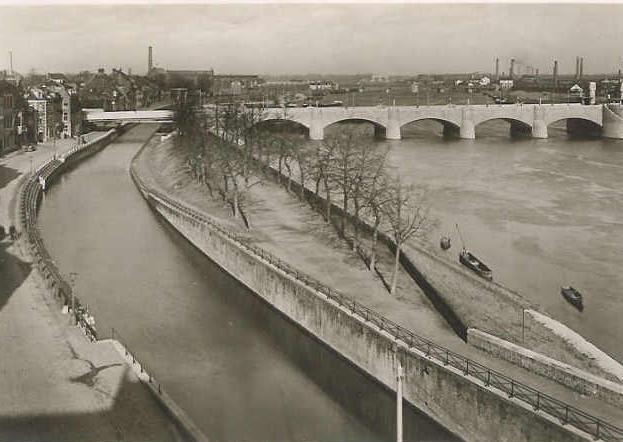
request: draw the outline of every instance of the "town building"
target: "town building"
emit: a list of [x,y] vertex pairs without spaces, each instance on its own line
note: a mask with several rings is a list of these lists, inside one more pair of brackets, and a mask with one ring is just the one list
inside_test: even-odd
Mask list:
[[22,103],[22,99],[20,91],[12,82],[0,80],[0,155],[2,155],[16,149],[20,146],[20,140],[17,126],[21,126],[20,121],[20,112]]

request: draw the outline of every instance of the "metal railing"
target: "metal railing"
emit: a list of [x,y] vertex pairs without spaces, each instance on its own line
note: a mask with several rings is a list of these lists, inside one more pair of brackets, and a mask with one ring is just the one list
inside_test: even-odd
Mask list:
[[131,176],[139,188],[152,203],[156,202],[173,213],[183,216],[198,225],[207,225],[233,241],[239,246],[332,301],[342,308],[391,336],[394,340],[398,340],[411,350],[416,350],[422,353],[428,358],[448,367],[454,368],[465,376],[481,382],[485,387],[494,388],[502,394],[528,405],[536,412],[543,412],[556,419],[563,425],[570,425],[590,435],[594,438],[610,442],[623,442],[623,429],[513,379],[480,363],[463,356],[414,333],[336,290],[329,287],[312,277],[294,268],[282,260],[259,247],[253,245],[245,238],[230,231],[208,216],[181,203],[154,189],[146,187],[131,167]]

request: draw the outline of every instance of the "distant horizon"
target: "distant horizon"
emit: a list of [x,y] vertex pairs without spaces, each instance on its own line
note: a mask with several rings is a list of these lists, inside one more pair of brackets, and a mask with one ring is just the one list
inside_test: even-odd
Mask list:
[[143,75],[147,69],[147,47],[154,46],[154,66],[169,69],[207,70],[212,68],[217,73],[276,75],[350,75],[354,72],[402,76],[424,74],[494,73],[495,57],[500,58],[500,72],[508,73],[510,58],[516,58],[516,75],[522,75],[531,68],[539,68],[541,76],[551,74],[554,59],[558,60],[560,75],[574,75],[576,55],[584,57],[584,72],[615,73],[623,66],[623,60],[618,45],[623,38],[619,17],[623,16],[623,4],[401,4],[251,4],[126,5],[88,5],[0,6],[0,70],[9,70],[8,52],[13,50],[13,69],[23,75],[34,69],[40,73],[94,71],[103,66],[108,73],[113,67]]

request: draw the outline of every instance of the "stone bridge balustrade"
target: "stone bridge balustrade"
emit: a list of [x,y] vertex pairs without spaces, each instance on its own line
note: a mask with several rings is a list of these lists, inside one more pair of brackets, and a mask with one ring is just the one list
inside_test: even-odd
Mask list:
[[623,139],[623,108],[619,105],[544,104],[513,104],[511,105],[456,105],[434,106],[379,106],[357,107],[314,107],[304,108],[266,109],[265,120],[286,120],[296,122],[308,128],[311,140],[323,140],[325,127],[342,121],[357,120],[367,121],[375,125],[375,134],[379,135],[384,132],[386,139],[401,139],[401,127],[418,120],[431,119],[444,124],[444,133],[457,132],[462,139],[474,139],[477,125],[497,118],[507,121],[511,124],[511,134],[530,134],[535,138],[548,138],[548,125],[561,120],[584,120],[603,128],[603,137]]

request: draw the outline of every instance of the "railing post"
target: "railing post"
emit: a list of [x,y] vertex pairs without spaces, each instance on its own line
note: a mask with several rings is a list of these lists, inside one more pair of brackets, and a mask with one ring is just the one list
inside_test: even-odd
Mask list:
[[446,355],[444,365],[448,365],[449,363],[449,352],[450,351],[446,350]]
[[466,359],[466,366],[464,372],[464,373],[466,376],[469,375],[469,361],[470,360]]
[[485,384],[486,387],[490,386],[490,381],[491,373],[490,369],[487,369],[487,378]]
[[596,440],[600,439],[600,422],[598,419],[596,422],[596,430],[594,438],[594,440]]
[[566,404],[565,407],[565,416],[563,421],[562,424],[565,425],[569,422],[568,421],[569,408]]
[[535,411],[538,411],[540,408],[540,392],[537,391],[537,397],[536,404],[534,408]]
[[509,398],[512,398],[514,395],[514,382],[511,378],[511,390],[509,394]]

